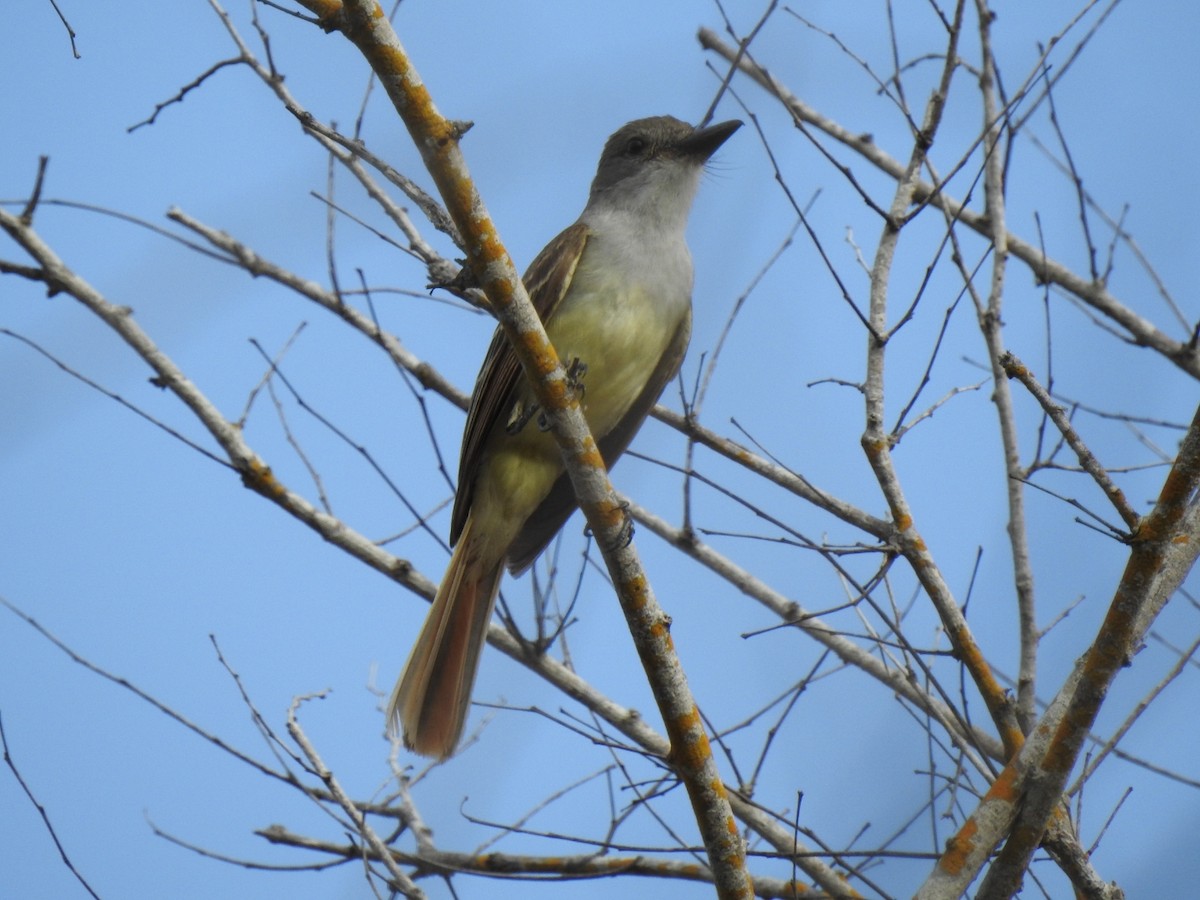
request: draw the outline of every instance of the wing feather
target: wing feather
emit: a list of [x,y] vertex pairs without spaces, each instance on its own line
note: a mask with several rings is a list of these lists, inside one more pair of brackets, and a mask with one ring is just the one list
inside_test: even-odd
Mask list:
[[[503,331],[497,327],[477,378],[467,416],[460,458],[458,483],[451,523],[450,543],[456,543],[464,527],[473,501],[475,480],[484,456],[488,439],[498,421],[507,421],[512,411],[522,376],[519,364]],[[543,324],[549,320],[566,294],[590,233],[587,224],[576,222],[553,239],[532,262],[522,281]]]

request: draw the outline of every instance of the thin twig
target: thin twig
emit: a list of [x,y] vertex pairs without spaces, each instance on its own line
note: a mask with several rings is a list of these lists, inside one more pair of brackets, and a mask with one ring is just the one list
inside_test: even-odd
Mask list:
[[322,781],[331,795],[354,824],[357,833],[373,851],[376,859],[384,865],[391,877],[392,888],[415,900],[422,900],[427,896],[399,866],[395,858],[367,821],[361,809],[344,791],[333,773],[325,764],[297,721],[297,710],[301,704],[321,695],[297,697],[290,705],[287,718],[287,729],[289,734],[306,757],[314,772]]
[[1020,359],[1008,350],[1000,358],[1000,363],[1007,377],[1017,379],[1031,394],[1063,436],[1076,455],[1083,470],[1088,473],[1108,498],[1131,532],[1136,534],[1142,518],[1132,509],[1121,490],[1116,485],[1074,428],[1061,407],[1057,405]]
[[[75,866],[51,822],[47,810],[38,800],[19,770],[11,752],[3,722],[3,715],[0,711],[0,746],[2,746],[4,761],[24,793],[41,818],[46,831],[52,840],[64,865],[91,897],[100,900],[99,896]],[[0,598],[0,602],[16,611],[6,600]]]

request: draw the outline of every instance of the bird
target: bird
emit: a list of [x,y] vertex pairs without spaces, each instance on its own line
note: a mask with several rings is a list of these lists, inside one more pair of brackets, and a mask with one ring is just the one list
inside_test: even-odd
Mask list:
[[[522,280],[560,360],[568,361],[568,375],[580,386],[582,411],[609,469],[628,446],[661,393],[679,370],[691,336],[693,267],[684,232],[702,172],[713,153],[743,124],[736,119],[700,128],[668,115],[632,120],[613,133],[605,143],[583,213],[536,256]],[[386,709],[388,730],[415,753],[441,760],[453,754],[461,736],[483,645],[504,569],[517,576],[530,567],[578,506],[557,445],[539,413],[537,401],[502,330],[497,328],[478,374],[465,423],[450,533],[453,555]]]

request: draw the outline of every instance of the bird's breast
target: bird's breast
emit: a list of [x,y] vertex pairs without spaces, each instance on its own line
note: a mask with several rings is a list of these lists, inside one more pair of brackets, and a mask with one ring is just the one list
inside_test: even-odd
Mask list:
[[[570,289],[546,329],[565,367],[577,360],[584,365],[582,406],[592,432],[601,436],[616,425],[642,393],[668,352],[675,353],[681,327],[690,328],[691,261],[681,243],[682,255],[665,255],[630,265],[628,260],[607,260],[603,255],[585,256],[575,274]],[[589,242],[588,251],[602,249]]]

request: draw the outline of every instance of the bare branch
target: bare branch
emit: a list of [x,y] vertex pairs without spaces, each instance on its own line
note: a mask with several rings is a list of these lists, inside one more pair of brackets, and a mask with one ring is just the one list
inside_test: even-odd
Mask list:
[[[64,865],[91,897],[100,900],[99,896],[75,866],[53,827],[46,809],[38,800],[21,773],[11,752],[3,722],[3,716],[0,712],[0,747],[3,751],[3,759],[27,798],[37,811],[47,832],[54,844]],[[0,602],[14,610],[3,597]]]
[[37,261],[52,289],[67,293],[79,301],[114,331],[154,370],[157,384],[168,389],[186,405],[222,448],[229,462],[240,474],[245,485],[278,505],[331,542],[417,593],[431,598],[435,587],[407,563],[387,553],[340,521],[313,506],[308,500],[284,486],[244,439],[240,429],[226,419],[197,387],[153,341],[136,322],[130,309],[110,303],[104,296],[72,271],[41,239],[34,230],[0,208],[0,226]]
[[1131,532],[1137,532],[1141,518],[1129,505],[1123,494],[1080,437],[1065,415],[1062,408],[1054,403],[1048,392],[1039,384],[1023,362],[1007,350],[999,359],[1005,374],[1020,381],[1040,405],[1075,452],[1084,471],[1088,473],[1106,495]]
[[[422,900],[427,896],[399,866],[397,861],[367,821],[361,809],[345,793],[336,777],[327,767],[299,724],[296,715],[299,705],[312,697],[301,697],[294,700],[288,712],[287,723],[288,733],[300,748],[318,776],[354,825],[358,835],[364,839],[371,850],[374,858],[383,864],[391,878],[391,888],[414,900]],[[362,850],[358,849],[354,855],[361,856]]]

